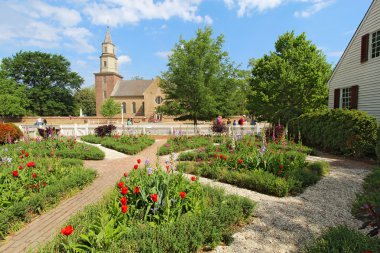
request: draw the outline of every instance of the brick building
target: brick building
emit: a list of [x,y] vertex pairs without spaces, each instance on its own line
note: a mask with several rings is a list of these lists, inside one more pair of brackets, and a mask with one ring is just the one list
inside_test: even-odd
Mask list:
[[96,112],[97,116],[101,116],[100,111],[103,102],[110,97],[120,104],[122,110],[125,118],[143,117],[149,119],[156,119],[160,117],[156,113],[156,107],[162,103],[164,96],[159,87],[158,86],[159,82],[158,78],[150,80],[123,80],[121,75],[118,72],[118,60],[115,54],[115,46],[112,41],[109,29],[107,28],[105,39],[102,45],[102,53],[100,57],[100,72],[95,74],[96,104]]

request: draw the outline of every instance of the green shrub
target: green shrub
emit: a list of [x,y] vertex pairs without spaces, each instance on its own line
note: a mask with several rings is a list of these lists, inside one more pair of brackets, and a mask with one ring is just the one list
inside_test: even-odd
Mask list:
[[290,121],[289,124],[289,130],[291,135],[297,137],[299,132],[301,133],[301,139],[304,144],[324,150],[324,151],[358,157],[365,156],[375,156],[376,132],[378,124],[375,118],[362,111],[341,109],[335,109],[333,110],[326,110],[303,114],[299,117]]
[[99,126],[94,129],[95,135],[99,137],[111,136],[112,133],[115,129],[116,131],[116,126],[115,126],[111,124],[109,125],[103,125]]
[[377,159],[380,164],[380,127],[379,125],[377,132],[377,138],[376,151]]
[[83,141],[96,144],[100,144],[103,138],[95,135],[84,135],[86,136],[82,136],[80,137],[82,141]]
[[344,226],[337,226],[329,229],[323,233],[320,237],[316,239],[307,246],[305,248],[302,252],[307,253],[360,253],[368,251],[374,252],[380,252],[380,238],[371,238],[363,234],[356,230],[350,229]]
[[66,159],[61,159],[60,161],[60,165],[63,167],[76,167],[74,166],[80,167],[84,165],[84,164],[83,160],[78,159],[74,158],[64,158]]

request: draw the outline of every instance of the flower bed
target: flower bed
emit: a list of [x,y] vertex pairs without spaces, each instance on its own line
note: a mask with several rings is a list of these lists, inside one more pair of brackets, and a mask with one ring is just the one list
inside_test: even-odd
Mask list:
[[34,141],[20,142],[18,144],[21,149],[26,149],[30,150],[30,153],[36,156],[42,157],[49,156],[54,156],[62,158],[73,158],[85,160],[100,160],[104,159],[105,155],[103,151],[96,147],[83,143],[78,142],[73,138],[65,138],[51,138],[46,140],[42,140],[38,139]]
[[228,141],[219,146],[209,146],[196,151],[182,153],[178,159],[182,161],[196,161],[196,164],[183,163],[179,165],[179,169],[185,172],[199,175],[253,190],[263,193],[278,196],[285,196],[302,192],[304,188],[315,183],[327,172],[328,164],[322,162],[310,163],[306,162],[306,153],[311,152],[311,149],[284,141],[282,144],[278,142],[267,143],[260,140],[253,136],[246,136],[242,139],[237,141]]
[[163,146],[162,145],[158,151],[158,155],[165,155],[169,154],[173,152],[177,152],[186,150],[199,148],[202,147],[206,147],[214,145],[214,143],[218,143],[222,142],[223,138],[224,137],[216,136],[213,137],[209,136],[177,136],[167,140],[167,141]]
[[88,135],[86,136],[82,136],[81,139],[88,142],[93,143],[100,144],[105,147],[130,155],[136,154],[154,143],[154,139],[151,138],[146,135],[116,135],[109,137],[100,137],[93,135]]
[[143,169],[139,164],[127,177],[123,177],[117,184],[112,192],[99,203],[89,207],[83,212],[76,215],[53,241],[40,250],[40,252],[72,252],[76,251],[109,252],[195,252],[203,248],[213,248],[222,241],[228,244],[232,240],[231,236],[235,230],[235,224],[240,224],[250,217],[255,204],[246,198],[225,195],[221,190],[201,186],[195,177],[189,180],[178,173],[166,172],[150,168],[148,163]]
[[0,166],[0,239],[4,238],[8,233],[18,229],[21,223],[29,221],[34,216],[40,213],[60,201],[62,197],[66,196],[90,183],[94,179],[96,175],[95,171],[86,169],[82,165],[83,162],[77,159],[58,159],[54,157],[47,157],[37,148],[45,145],[40,143],[36,147],[35,143],[23,144],[3,145],[0,150],[0,155],[1,159]]

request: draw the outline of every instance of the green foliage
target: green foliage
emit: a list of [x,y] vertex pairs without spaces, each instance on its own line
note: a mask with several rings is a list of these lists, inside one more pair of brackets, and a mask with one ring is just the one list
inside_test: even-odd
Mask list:
[[86,136],[82,136],[80,137],[82,141],[83,141],[95,144],[100,144],[103,139],[104,138],[94,135],[84,135]]
[[380,252],[380,238],[371,238],[363,234],[356,230],[343,226],[339,226],[337,227],[333,227],[324,232],[322,235],[307,246],[305,248],[302,252],[307,253],[338,253],[345,252],[343,253],[374,252]]
[[101,145],[108,148],[113,149],[126,154],[131,155],[139,153],[141,151],[154,143],[154,139],[153,139],[146,135],[141,135],[137,136],[133,135],[121,135],[123,136],[118,136],[106,137],[101,141]]
[[94,131],[96,136],[99,137],[111,136],[112,133],[115,129],[116,131],[116,126],[115,126],[111,124],[109,125],[102,125],[95,128]]
[[360,157],[365,156],[375,156],[376,135],[378,124],[375,118],[362,111],[341,109],[335,109],[333,110],[323,110],[304,114],[297,118],[290,121],[289,124],[289,130],[292,136],[298,137],[299,132],[300,133],[303,144],[321,149],[328,152],[350,156]]
[[0,151],[0,157],[5,159],[6,162],[0,163],[0,238],[3,239],[7,234],[13,230],[16,223],[25,222],[29,221],[34,215],[39,214],[58,202],[64,197],[88,184],[94,179],[96,175],[95,171],[86,169],[82,166],[81,161],[67,160],[61,160],[44,156],[41,157],[34,154],[32,147],[25,145],[14,144],[10,145],[5,145]]
[[3,77],[3,74],[0,73],[0,102],[1,100],[0,109],[0,116],[22,116],[26,114],[26,107],[29,102],[26,93],[26,89],[24,85],[18,85],[14,80]]
[[171,152],[176,152],[203,147],[207,147],[211,145],[213,145],[214,140],[208,137],[200,136],[177,136],[169,139],[167,141],[158,151],[158,155],[165,155],[173,153]]
[[79,115],[80,109],[82,109],[83,114],[87,116],[92,116],[96,115],[96,98],[95,89],[92,87],[88,88],[83,88],[77,91],[74,95],[74,99],[75,115]]
[[327,63],[325,55],[310,41],[306,39],[305,32],[296,37],[295,32],[287,32],[279,37],[275,45],[275,52],[271,52],[263,57],[252,62],[252,78],[250,83],[252,88],[252,93],[249,97],[249,109],[255,113],[260,119],[275,123],[280,122],[285,125],[289,120],[302,114],[308,112],[318,109],[327,108],[328,88],[326,84],[330,77],[331,73],[331,65]]
[[26,93],[30,102],[26,107],[27,111],[37,114],[41,116],[46,115],[68,115],[73,114],[74,107],[72,91],[79,89],[81,84],[83,83],[83,79],[76,72],[71,72],[69,61],[60,55],[51,54],[40,52],[23,52],[21,51],[12,57],[4,58],[2,61],[1,69],[7,78],[13,79],[21,86],[26,87]]
[[374,170],[365,178],[363,186],[363,192],[359,195],[357,197],[353,205],[352,212],[356,217],[360,218],[362,214],[362,207],[366,204],[368,204],[372,206],[380,207],[380,168],[378,168]]
[[380,124],[377,131],[377,137],[376,152],[377,157],[379,164],[380,162]]
[[60,159],[60,165],[63,167],[80,167],[84,165],[84,164],[83,160],[75,158],[62,158],[64,159]]
[[168,115],[180,116],[181,119],[191,119],[196,123],[200,119],[210,119],[218,115],[232,115],[240,113],[241,106],[245,104],[245,96],[247,88],[244,72],[238,71],[230,61],[227,52],[222,51],[224,41],[223,34],[214,39],[212,37],[213,30],[209,27],[203,30],[199,29],[196,33],[196,37],[187,41],[182,39],[176,44],[172,50],[173,54],[169,57],[168,70],[162,74],[160,86],[165,95],[164,105],[159,107],[159,111]]
[[119,104],[111,98],[107,98],[103,103],[101,107],[101,112],[102,116],[107,118],[110,119],[114,117],[116,115],[120,113],[121,108]]
[[[115,190],[99,203],[74,216],[68,223],[73,225],[74,229],[73,234],[65,238],[58,236],[38,252],[68,252],[84,250],[91,252],[119,252],[121,248],[123,252],[197,252],[205,246],[212,249],[222,241],[231,242],[231,236],[235,230],[233,224],[240,224],[250,217],[255,205],[248,199],[236,196],[227,196],[220,190],[201,186],[197,181],[189,182],[181,174],[166,174],[161,169],[155,170],[149,175],[146,169],[139,168],[131,173],[128,179],[120,181],[130,189],[126,195],[128,208],[127,212],[122,214],[120,200],[121,195],[119,189]],[[150,196],[153,192],[158,194],[157,202],[154,202]],[[133,189],[138,185],[141,193],[135,194]],[[182,199],[178,193],[182,191],[186,192],[186,196]]]

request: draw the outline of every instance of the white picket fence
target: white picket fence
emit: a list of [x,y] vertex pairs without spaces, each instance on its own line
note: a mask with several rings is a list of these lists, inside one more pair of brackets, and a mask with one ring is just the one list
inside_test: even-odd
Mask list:
[[[128,126],[116,125],[116,133],[121,134],[136,134],[159,135],[195,135],[199,134],[204,135],[212,134],[211,127],[210,125],[198,125],[196,130],[193,125],[163,125],[145,124],[143,125],[134,125]],[[49,125],[49,127],[55,127],[56,129],[60,129],[60,135],[64,136],[77,137],[90,134],[94,134],[94,129],[100,125],[80,124],[72,124],[70,125]],[[228,131],[233,131],[239,135],[254,134],[260,134],[261,128],[259,125],[247,125],[245,126],[230,126]],[[38,131],[38,126],[34,125],[20,125],[21,130],[26,134],[30,136],[35,138],[39,136]],[[45,126],[40,126],[41,128],[45,128]]]

